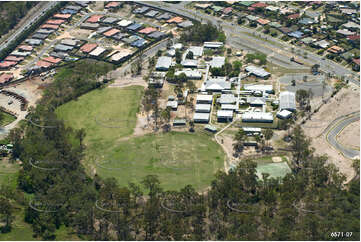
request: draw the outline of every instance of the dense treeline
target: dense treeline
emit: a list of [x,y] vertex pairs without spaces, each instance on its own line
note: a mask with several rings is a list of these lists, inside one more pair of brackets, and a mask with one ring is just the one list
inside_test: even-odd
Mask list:
[[[42,104],[32,111],[30,116],[39,119],[45,127],[49,127],[49,120],[55,128],[43,128],[29,124],[25,124],[11,133],[10,137],[15,147],[13,159],[19,158],[23,163],[23,168],[20,172],[17,192],[1,192],[0,207],[5,217],[11,218],[11,202],[19,192],[29,193],[31,198],[22,204],[26,206],[25,221],[32,224],[34,234],[44,239],[55,239],[55,229],[63,225],[76,232],[80,238],[92,240],[335,240],[359,240],[359,177],[350,182],[347,186],[343,185],[345,179],[333,165],[326,164],[327,158],[314,155],[309,142],[300,127],[296,127],[293,132],[291,146],[293,148],[292,161],[293,174],[289,174],[283,179],[270,179],[266,173],[260,181],[256,175],[256,163],[250,160],[243,160],[238,167],[228,173],[218,171],[208,193],[199,194],[189,185],[178,191],[164,191],[156,176],[150,175],[144,178],[141,184],[130,183],[127,187],[119,187],[114,178],[103,179],[98,176],[90,177],[86,174],[80,162],[85,148],[82,143],[85,133],[67,127],[60,121],[55,122],[56,118],[50,103],[63,102],[62,95],[75,98],[85,91],[73,82],[79,78],[83,85],[92,86],[94,71],[91,67],[87,77],[65,78],[64,70],[59,73],[56,81],[47,88],[47,93],[42,100]],[[336,231],[353,232],[352,237],[332,238],[331,233]],[[79,63],[71,69],[75,75],[90,64]],[[359,174],[359,163],[355,163],[355,168]],[[9,219],[8,231],[11,228],[11,219]]]
[[27,1],[10,1],[8,2],[0,2],[0,36],[4,35],[18,23],[20,19],[24,17],[30,9],[38,3],[39,2]]
[[206,41],[218,41],[225,42],[226,38],[224,31],[220,29],[213,25],[209,22],[206,24],[201,24],[196,22],[193,26],[189,28],[182,32],[181,37],[181,41],[185,42],[189,42],[202,43]]

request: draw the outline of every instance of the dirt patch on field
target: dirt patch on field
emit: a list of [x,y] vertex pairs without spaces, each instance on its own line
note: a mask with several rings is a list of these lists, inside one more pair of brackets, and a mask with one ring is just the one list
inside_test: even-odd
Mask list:
[[109,87],[116,87],[120,88],[134,85],[138,85],[142,86],[147,87],[147,83],[146,82],[141,75],[134,77],[127,75],[127,76],[115,78],[114,83],[110,84]]
[[354,171],[352,167],[352,160],[346,158],[337,150],[332,147],[326,140],[324,131],[332,121],[338,117],[360,110],[359,99],[360,101],[360,88],[350,87],[342,90],[338,93],[326,104],[322,106],[318,112],[312,115],[312,119],[307,121],[304,125],[302,125],[306,135],[311,138],[312,145],[315,149],[315,153],[319,155],[327,155],[329,158],[329,162],[335,164],[338,169],[346,176],[348,182],[354,177]]
[[344,145],[348,147],[355,148],[360,148],[360,122],[358,121],[351,124],[344,128],[344,129],[337,137],[337,141]]
[[16,93],[26,98],[29,103],[29,106],[35,106],[36,102],[41,98],[43,91],[43,86],[48,84],[50,82],[49,79],[42,81],[38,76],[24,82],[10,86],[4,89],[5,90],[11,91]]
[[88,38],[88,36],[93,32],[90,30],[83,29],[77,28],[75,29],[74,29],[70,31],[69,32],[69,33],[72,37],[80,39],[84,39]]
[[282,158],[280,157],[272,157],[272,161],[278,163],[278,162],[282,162]]

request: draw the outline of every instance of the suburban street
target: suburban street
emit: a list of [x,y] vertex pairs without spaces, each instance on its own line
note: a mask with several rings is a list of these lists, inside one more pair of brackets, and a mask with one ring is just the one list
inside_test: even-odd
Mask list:
[[[234,23],[223,21],[213,16],[210,16],[199,11],[187,9],[185,8],[185,4],[167,4],[163,2],[141,2],[145,5],[159,8],[165,11],[176,13],[202,22],[206,22],[210,21],[213,25],[221,26],[227,35],[229,44],[239,47],[239,45],[250,46],[253,50],[257,50],[263,53],[268,54],[274,53],[272,58],[286,60],[295,55],[296,54],[291,53],[291,49],[294,48],[294,52],[298,52],[302,53],[307,52],[308,59],[306,59],[301,56],[297,56],[301,61],[311,66],[314,64],[320,64],[320,69],[326,73],[330,73],[339,77],[344,76],[346,81],[348,80],[359,86],[358,74],[332,61],[328,60],[311,52],[298,48],[280,40],[270,36],[266,36],[254,30],[241,26],[235,26]],[[252,36],[254,34],[261,37],[265,40],[262,41]],[[295,68],[296,66],[289,61],[290,68]]]
[[35,14],[22,26],[13,34],[6,40],[1,44],[0,45],[0,51],[4,50],[3,49],[8,47],[10,43],[16,39],[23,31],[27,29],[33,24],[40,18],[49,10],[59,3],[55,1],[49,1],[40,9],[39,9],[37,14]]
[[354,122],[358,122],[360,119],[360,114],[358,113],[343,119],[333,126],[330,131],[326,134],[326,138],[329,143],[336,149],[342,153],[345,157],[352,159],[360,155],[360,151],[346,147],[339,143],[338,142],[336,138],[337,136],[345,127]]

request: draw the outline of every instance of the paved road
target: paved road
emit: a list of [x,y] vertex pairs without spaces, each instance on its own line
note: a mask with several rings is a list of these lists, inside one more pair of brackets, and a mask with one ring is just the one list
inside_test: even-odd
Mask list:
[[[311,66],[318,63],[320,66],[320,70],[338,76],[344,76],[346,80],[348,80],[359,86],[359,78],[358,74],[346,68],[345,67],[327,59],[323,60],[322,57],[289,44],[273,37],[264,35],[255,31],[255,30],[224,21],[213,16],[208,15],[195,10],[186,9],[184,4],[166,4],[163,2],[141,2],[142,4],[159,8],[165,11],[171,12],[204,22],[210,21],[213,24],[222,27],[226,34],[230,43],[233,44],[237,41],[241,42],[245,45],[251,46],[261,52],[268,54],[275,52],[274,57],[280,59],[286,59],[296,55],[290,52],[293,47],[295,52],[299,52],[302,53],[307,52],[308,59],[306,59],[301,56],[297,56],[301,61]],[[268,40],[266,41],[262,41],[252,36],[253,33]]]
[[22,26],[13,34],[6,39],[1,45],[0,43],[0,51],[1,51],[9,46],[9,44],[15,40],[23,31],[27,29],[46,13],[49,10],[58,4],[58,2],[56,1],[49,1],[41,8],[39,9],[37,13],[36,13]]
[[336,149],[342,153],[345,157],[352,159],[355,157],[359,157],[361,151],[357,150],[356,150],[346,147],[339,143],[338,142],[336,138],[339,133],[347,126],[352,123],[360,120],[360,114],[358,113],[356,114],[351,116],[344,119],[343,119],[335,124],[327,134],[326,137],[327,141]]

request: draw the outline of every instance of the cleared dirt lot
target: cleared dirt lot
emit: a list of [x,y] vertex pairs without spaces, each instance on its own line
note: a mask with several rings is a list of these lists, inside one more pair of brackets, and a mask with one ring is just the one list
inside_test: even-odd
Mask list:
[[[346,177],[348,181],[352,179],[354,175],[354,171],[352,167],[352,160],[345,158],[339,151],[335,149],[326,141],[324,131],[333,120],[340,116],[355,112],[360,110],[359,99],[360,101],[360,88],[349,87],[343,89],[332,98],[327,104],[323,105],[317,113],[313,114],[312,119],[308,121],[302,126],[307,136],[311,138],[313,147],[315,148],[315,153],[319,155],[328,155],[330,162],[336,165],[336,166]],[[347,137],[349,144],[354,146],[359,144],[359,135],[354,135]],[[356,132],[359,134],[359,131]]]
[[352,148],[360,148],[360,122],[354,122],[346,127],[337,137],[337,141],[346,146]]

